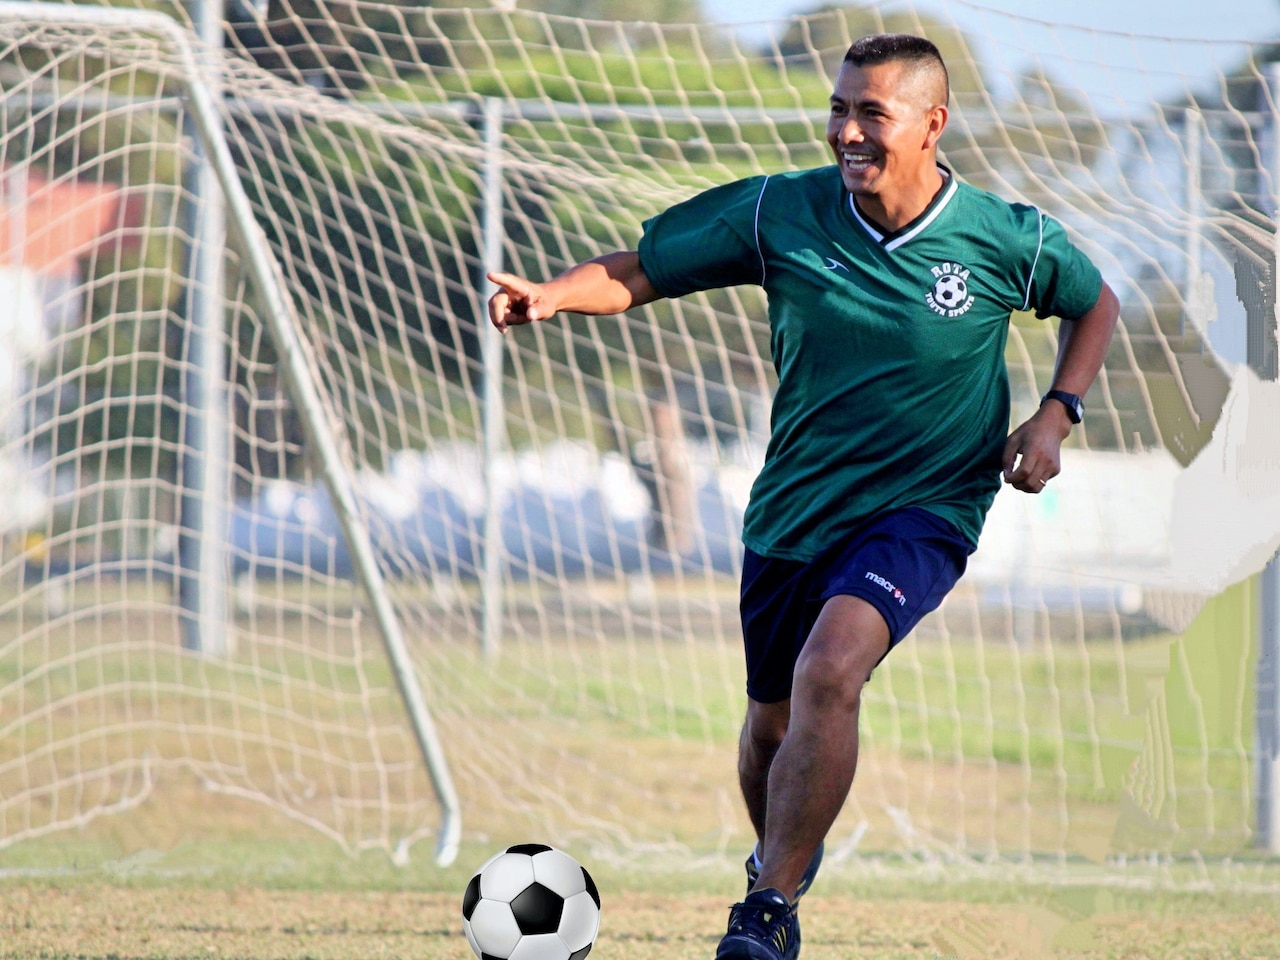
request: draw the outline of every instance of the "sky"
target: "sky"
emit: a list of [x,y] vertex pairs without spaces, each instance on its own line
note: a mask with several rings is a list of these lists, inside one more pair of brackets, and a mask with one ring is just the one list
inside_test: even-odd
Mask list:
[[[929,11],[958,23],[982,45],[984,61],[1010,78],[1027,64],[1040,44],[1049,57],[1061,63],[1095,63],[1098,59],[1124,65],[1104,78],[1075,79],[1077,87],[1090,83],[1107,84],[1103,92],[1112,91],[1118,100],[1144,100],[1176,94],[1183,84],[1192,86],[1240,63],[1244,42],[1280,38],[1280,0],[906,0],[922,11]],[[822,0],[702,0],[709,19],[723,23],[757,23],[778,20],[816,8]],[[1107,35],[1111,33],[1167,38],[1184,42],[1166,43]],[[1035,20],[1079,28],[1049,32],[1035,25]],[[882,4],[887,9],[903,4]]]
[[[1187,39],[1250,40],[1280,36],[1280,0],[974,0],[947,4],[938,0],[917,0],[918,7],[940,9],[949,7],[958,19],[967,8],[1020,15],[1024,17],[1103,30]],[[714,20],[727,23],[738,23],[779,19],[820,6],[821,0],[703,0],[704,8]]]

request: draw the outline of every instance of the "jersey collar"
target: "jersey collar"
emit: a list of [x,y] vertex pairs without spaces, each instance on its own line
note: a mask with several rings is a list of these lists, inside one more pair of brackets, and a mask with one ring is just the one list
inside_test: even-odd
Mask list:
[[913,221],[898,230],[886,234],[883,230],[862,214],[852,193],[847,194],[849,207],[852,215],[872,239],[886,251],[892,251],[906,243],[925,230],[938,216],[954,196],[958,188],[957,180],[948,167],[939,162],[938,168],[944,179],[944,186],[920,215]]

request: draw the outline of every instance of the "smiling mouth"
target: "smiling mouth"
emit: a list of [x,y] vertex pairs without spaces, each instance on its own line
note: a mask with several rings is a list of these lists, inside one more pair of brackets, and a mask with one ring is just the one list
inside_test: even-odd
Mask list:
[[861,172],[874,165],[876,157],[872,154],[858,151],[846,151],[840,151],[840,158],[843,166],[853,172]]

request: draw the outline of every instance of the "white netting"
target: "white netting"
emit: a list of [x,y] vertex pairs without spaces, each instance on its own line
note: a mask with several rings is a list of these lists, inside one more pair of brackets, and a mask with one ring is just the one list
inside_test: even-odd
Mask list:
[[[1051,496],[1002,495],[962,586],[879,671],[867,691],[861,773],[832,849],[1020,860],[1237,853],[1253,838],[1254,573],[1278,541],[1273,392],[1247,366],[1275,375],[1272,98],[1259,51],[1244,45],[1105,36],[1094,59],[1068,53],[1075,30],[956,4],[949,20],[910,10],[813,13],[779,25],[772,38],[708,24],[623,23],[465,5],[281,2],[226,24],[226,48],[208,77],[242,184],[274,257],[459,789],[468,838],[592,844],[600,856],[747,849],[733,760],[744,695],[735,597],[741,511],[764,445],[772,377],[763,297],[749,288],[654,304],[622,318],[567,318],[505,337],[497,456],[485,456],[485,204],[501,202],[501,265],[537,278],[637,240],[643,219],[696,190],[737,176],[827,163],[822,134],[831,73],[852,38],[881,29],[923,31],[944,49],[956,91],[944,157],[963,178],[1059,216],[1121,294],[1123,324]],[[245,260],[245,225],[231,220],[224,249],[199,228],[198,144],[182,94],[184,65],[162,39],[132,28],[78,25],[0,14],[0,292],[12,307],[0,320],[0,477],[12,492],[0,506],[0,845],[47,833],[176,790],[198,811],[228,793],[259,801],[354,846],[396,847],[435,830],[438,811],[326,490],[305,443]],[[1052,369],[1055,325],[1016,316],[1008,351],[1017,421],[1032,411]],[[225,614],[183,606],[195,541],[219,536],[193,526],[197,507],[227,518]],[[208,284],[197,265],[208,250],[227,267],[216,337],[192,332]],[[487,499],[499,508],[498,592],[484,574]],[[1178,56],[1208,49],[1217,72],[1182,74]],[[210,389],[201,363],[225,353],[225,389]],[[1018,73],[987,66],[994,37]],[[225,421],[227,441],[199,439]]]

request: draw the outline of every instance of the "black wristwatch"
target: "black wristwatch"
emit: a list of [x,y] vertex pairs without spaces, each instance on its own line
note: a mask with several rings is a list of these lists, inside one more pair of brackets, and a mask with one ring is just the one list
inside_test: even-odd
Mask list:
[[1084,413],[1084,405],[1081,397],[1061,390],[1051,389],[1041,398],[1041,407],[1048,400],[1056,400],[1062,403],[1066,408],[1070,419],[1075,425],[1082,421]]

